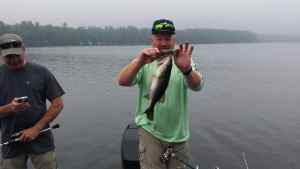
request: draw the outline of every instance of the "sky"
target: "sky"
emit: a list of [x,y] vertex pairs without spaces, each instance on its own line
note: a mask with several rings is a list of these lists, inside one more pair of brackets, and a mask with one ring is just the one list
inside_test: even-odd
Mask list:
[[257,33],[274,34],[300,35],[300,0],[180,0],[91,0],[1,0],[0,9],[1,13],[0,20],[8,24],[14,24],[25,20],[28,21],[38,22],[43,25],[48,24],[61,25],[65,22],[70,26],[74,27],[83,26],[98,26],[102,27],[110,25],[115,26],[127,26],[131,25],[139,27],[151,27],[153,20],[161,18],[167,18],[173,20],[177,29],[198,28],[208,28],[252,31]]

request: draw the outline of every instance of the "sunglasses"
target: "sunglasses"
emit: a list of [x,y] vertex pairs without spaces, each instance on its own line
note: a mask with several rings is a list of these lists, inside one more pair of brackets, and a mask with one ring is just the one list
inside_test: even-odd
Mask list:
[[10,55],[6,55],[5,58],[8,59],[17,58],[21,56],[22,55],[12,54],[8,54]]
[[0,49],[5,50],[5,49],[14,48],[20,48],[22,46],[22,42],[17,41],[13,41],[15,42],[5,43],[0,45]]

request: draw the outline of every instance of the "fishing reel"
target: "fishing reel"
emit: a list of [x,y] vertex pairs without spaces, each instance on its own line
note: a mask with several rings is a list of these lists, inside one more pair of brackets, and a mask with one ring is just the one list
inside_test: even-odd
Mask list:
[[[171,159],[169,158],[173,158],[173,157],[180,161],[181,163],[185,164],[188,168],[195,169],[199,169],[199,165],[194,166],[190,164],[191,163],[185,161],[177,156],[176,153],[179,153],[170,146],[168,146],[165,150],[165,151],[161,153],[160,157],[160,161],[165,164],[166,163]],[[217,165],[214,169],[220,169]]]
[[170,160],[169,159],[173,156],[175,156],[175,154],[173,152],[173,148],[170,146],[168,146],[164,152],[160,155],[160,161],[163,163],[168,163],[166,162]]

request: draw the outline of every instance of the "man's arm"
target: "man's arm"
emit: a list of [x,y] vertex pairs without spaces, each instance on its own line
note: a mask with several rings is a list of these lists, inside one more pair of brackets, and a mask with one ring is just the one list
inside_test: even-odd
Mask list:
[[10,104],[6,104],[8,105],[0,106],[0,118],[2,118],[10,115],[10,113],[11,115],[13,111],[12,110],[12,106]]
[[22,142],[23,141],[30,141],[35,139],[39,134],[39,133],[43,128],[57,117],[63,108],[64,104],[63,105],[63,100],[61,97],[57,97],[51,101],[51,105],[49,106],[48,110],[45,114],[33,127],[26,129],[22,131],[22,135],[20,137]]
[[39,128],[37,129],[41,130],[48,124],[54,120],[59,114],[63,108],[64,104],[63,103],[63,99],[60,97],[56,97],[58,98],[53,99],[50,106],[49,106],[48,110],[42,118],[41,120],[36,123],[34,127]]
[[123,68],[119,74],[118,73],[117,80],[118,84],[122,86],[131,86],[134,79],[140,69],[146,64],[150,63],[159,57],[159,55],[160,51],[156,48],[146,48],[142,50],[140,54],[127,65]]
[[193,70],[187,75],[185,75],[185,77],[188,87],[192,90],[196,91],[200,91],[202,89],[203,85],[203,76],[200,72]]
[[181,44],[179,45],[179,49],[177,49],[177,52],[175,56],[175,63],[181,71],[185,77],[187,84],[189,88],[195,91],[199,91],[202,87],[203,85],[203,77],[201,73],[195,70],[194,71],[195,67],[192,66],[192,59],[193,46],[188,43],[184,43],[186,44]]
[[143,63],[139,57],[138,57],[134,59],[127,65],[121,70],[117,77],[118,84],[122,86],[131,86],[134,79],[139,70],[143,67],[144,64]]

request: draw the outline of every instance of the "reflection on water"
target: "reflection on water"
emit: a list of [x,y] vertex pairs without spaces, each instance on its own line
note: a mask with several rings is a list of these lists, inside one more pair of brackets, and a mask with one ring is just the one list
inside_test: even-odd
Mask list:
[[[200,164],[200,168],[211,168],[216,165],[224,169],[242,169],[242,152],[246,153],[249,169],[295,169],[300,167],[296,160],[300,155],[300,117],[297,102],[300,98],[300,92],[298,86],[300,79],[299,75],[300,51],[299,44],[232,44],[230,45],[196,45],[193,59],[199,64],[199,68],[205,73],[206,83],[202,92],[198,93],[190,92],[189,111],[190,109],[192,135],[191,141],[193,160]],[[58,157],[61,168],[92,169],[121,168],[120,159],[120,145],[121,135],[125,126],[132,121],[135,108],[137,88],[125,88],[117,86],[115,82],[115,77],[120,69],[132,59],[144,46],[136,46],[124,47],[117,46],[113,47],[83,47],[33,48],[28,50],[30,60],[47,66],[57,77],[64,87],[67,93],[65,97],[65,108],[58,120],[63,127],[55,132]]]

